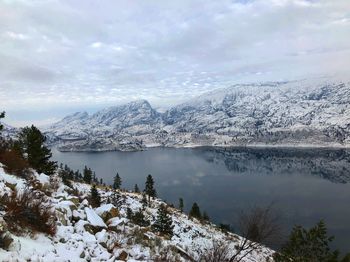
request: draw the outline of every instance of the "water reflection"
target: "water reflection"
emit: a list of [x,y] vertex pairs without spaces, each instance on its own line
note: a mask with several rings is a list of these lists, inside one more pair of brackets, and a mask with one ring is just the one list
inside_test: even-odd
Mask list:
[[236,173],[270,175],[286,175],[291,174],[314,175],[328,180],[335,183],[348,183],[350,180],[350,151],[345,149],[341,150],[321,149],[308,149],[264,148],[237,148],[233,149],[217,148],[208,148],[200,151],[206,161],[214,163],[222,161],[229,171]]
[[137,183],[142,190],[147,173],[152,174],[155,179],[158,192],[160,197],[176,205],[180,196],[185,200],[185,208],[187,212],[193,202],[199,203],[201,209],[206,211],[214,222],[230,224],[235,228],[237,213],[241,210],[253,205],[268,205],[273,201],[280,213],[282,226],[287,233],[295,223],[305,226],[312,226],[321,219],[325,220],[332,234],[336,236],[335,244],[344,251],[350,250],[350,182],[350,151],[345,150],[307,149],[242,149],[204,148],[187,149],[155,148],[142,152],[60,153],[54,150],[54,157],[57,161],[66,163],[74,169],[81,169],[86,165],[90,166],[101,177],[108,183],[112,183],[113,177],[118,171],[123,180],[123,187],[131,189]]

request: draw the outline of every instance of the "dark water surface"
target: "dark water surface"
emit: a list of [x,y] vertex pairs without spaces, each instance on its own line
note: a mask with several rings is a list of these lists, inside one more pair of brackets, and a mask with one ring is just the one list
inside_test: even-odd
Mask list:
[[266,206],[273,202],[275,207],[278,211],[283,231],[287,234],[293,225],[298,224],[308,227],[313,225],[321,219],[325,221],[331,234],[335,236],[334,245],[343,252],[350,251],[350,150],[310,149],[246,149],[199,148],[189,149],[153,148],[140,152],[102,152],[98,153],[82,152],[71,152],[63,153],[53,150],[53,158],[60,163],[68,164],[72,169],[81,169],[86,165],[92,168],[99,178],[103,178],[106,183],[111,184],[114,176],[118,171],[122,179],[124,188],[132,189],[136,183],[143,189],[146,176],[150,173],[155,178],[158,195],[163,199],[170,203],[177,205],[179,197],[183,197],[185,204],[185,210],[189,210],[193,202],[197,202],[202,210],[206,211],[215,223],[226,223],[235,226],[238,212],[254,205]]

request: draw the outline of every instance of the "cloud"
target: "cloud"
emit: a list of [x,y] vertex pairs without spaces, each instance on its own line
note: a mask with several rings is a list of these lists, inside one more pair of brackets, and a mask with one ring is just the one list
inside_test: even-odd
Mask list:
[[44,108],[58,112],[51,108],[95,108],[125,102],[135,98],[147,98],[157,106],[163,107],[216,88],[242,82],[301,78],[309,75],[345,72],[349,67],[350,51],[350,2],[346,0],[247,0],[235,1],[231,0],[217,1],[206,0],[150,1],[123,0],[113,1],[86,1],[50,0],[46,1],[4,1],[0,3],[0,37],[0,100],[5,110],[13,110],[19,108]]

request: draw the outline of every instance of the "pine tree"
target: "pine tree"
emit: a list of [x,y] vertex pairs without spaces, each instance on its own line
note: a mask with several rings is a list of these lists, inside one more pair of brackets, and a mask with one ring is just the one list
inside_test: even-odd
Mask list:
[[114,178],[113,188],[116,189],[118,189],[119,190],[121,186],[122,182],[121,178],[118,173],[117,173],[115,177]]
[[96,188],[96,185],[94,185],[91,187],[90,196],[90,203],[92,207],[99,207],[101,204],[101,199],[99,194]]
[[331,251],[330,245],[334,237],[329,237],[327,233],[327,229],[324,222],[320,221],[316,226],[308,230],[305,229],[300,226],[294,227],[291,233],[287,242],[282,248],[280,252],[275,253],[274,257],[274,261],[279,262],[290,261],[297,262],[314,261],[335,262],[340,261],[344,262],[349,261],[349,254],[342,259],[341,260],[338,258],[339,254],[339,250]]
[[150,224],[150,222],[146,220],[142,210],[138,210],[140,211],[135,212],[132,217],[132,222],[140,226],[145,227],[149,226]]
[[145,188],[144,192],[148,195],[149,199],[149,203],[150,202],[150,198],[152,197],[156,197],[157,195],[156,191],[154,187],[154,182],[153,177],[149,174],[147,177],[145,184]]
[[135,184],[134,189],[135,194],[136,193],[140,193],[140,192],[139,188],[137,184]]
[[182,213],[184,208],[184,203],[183,198],[179,198],[179,208]]
[[[0,115],[0,119],[4,118],[5,116],[5,112],[1,112]],[[0,122],[0,132],[3,128],[3,126]]]
[[131,208],[128,207],[126,211],[126,214],[127,218],[131,220],[133,216],[133,212],[132,212]]
[[163,234],[168,235],[171,237],[173,236],[173,230],[174,226],[172,224],[172,219],[168,212],[167,207],[163,204],[161,204],[158,209],[157,216],[156,220],[152,226],[153,229],[158,232]]
[[142,204],[144,210],[148,204],[148,202],[147,197],[145,193],[142,193],[142,198],[141,202]]
[[198,205],[195,201],[195,204],[194,202],[190,211],[189,216],[192,217],[199,219],[201,219],[202,218],[200,210]]
[[87,166],[85,166],[83,172],[83,181],[86,183],[90,184],[92,181],[92,171],[89,167],[88,169]]
[[18,139],[17,145],[15,147],[20,150],[23,155],[25,155],[30,166],[35,169],[39,173],[44,173],[48,175],[52,175],[55,171],[57,167],[56,162],[48,160],[52,157],[51,150],[47,148],[44,144],[46,138],[33,124],[31,127],[27,127],[23,128],[19,134]]

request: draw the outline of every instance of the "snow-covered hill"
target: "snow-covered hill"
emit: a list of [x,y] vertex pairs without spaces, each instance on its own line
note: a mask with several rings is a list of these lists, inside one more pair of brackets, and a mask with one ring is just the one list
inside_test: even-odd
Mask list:
[[[169,208],[174,227],[174,234],[171,238],[154,233],[150,227],[141,227],[135,224],[127,218],[127,207],[135,212],[140,210],[142,206],[142,199],[141,194],[115,191],[102,187],[98,189],[102,202],[100,207],[92,208],[87,197],[90,191],[90,185],[72,182],[72,188],[64,185],[57,176],[50,177],[43,174],[32,173],[36,181],[35,188],[28,186],[26,180],[7,174],[0,164],[0,200],[3,195],[21,194],[24,190],[30,190],[37,195],[42,195],[45,204],[52,206],[52,210],[57,218],[57,231],[55,235],[51,236],[41,233],[37,233],[25,228],[21,228],[22,234],[17,234],[10,232],[6,233],[10,221],[5,222],[6,209],[1,208],[0,215],[0,237],[5,231],[7,240],[10,244],[4,249],[0,244],[0,261],[6,262],[19,261],[50,261],[54,262],[67,261],[127,261],[131,262],[140,261],[196,261],[200,254],[211,248],[213,241],[217,243],[222,241],[230,245],[230,252],[235,252],[234,245],[243,239],[239,236],[231,233],[224,233],[211,223],[201,223],[195,219],[189,219],[188,216],[173,208]],[[255,251],[247,255],[242,261],[251,262],[266,261],[274,252],[262,246],[259,251]],[[151,200],[151,205],[146,207],[143,212],[147,220],[154,223],[158,208],[163,203],[160,199]],[[118,199],[108,203],[107,199]]]
[[144,100],[132,102],[125,105],[104,109],[90,116],[86,113],[78,113],[68,116],[45,131],[49,137],[51,143],[56,143],[61,150],[137,150],[150,146],[247,146],[251,145],[286,146],[327,146],[350,147],[350,82],[323,81],[317,84],[311,81],[302,81],[262,83],[263,84],[236,85],[229,88],[214,91],[160,113],[153,109],[149,103]]

